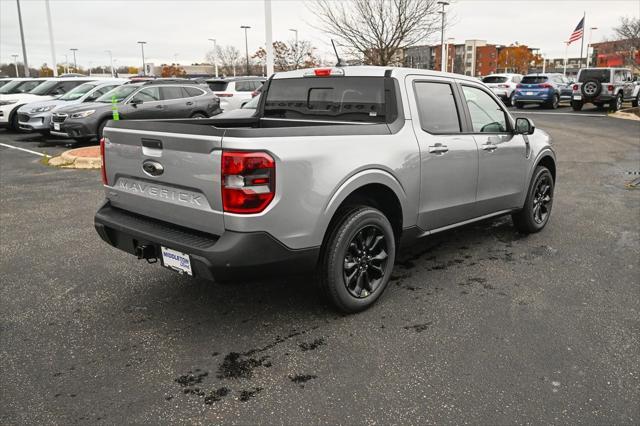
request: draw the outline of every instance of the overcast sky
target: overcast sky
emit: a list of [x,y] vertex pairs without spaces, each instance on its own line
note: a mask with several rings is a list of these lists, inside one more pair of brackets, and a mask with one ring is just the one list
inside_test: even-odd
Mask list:
[[[62,63],[70,48],[78,48],[77,63],[82,66],[108,64],[107,48],[112,50],[118,65],[140,65],[139,40],[148,41],[144,51],[148,62],[156,63],[173,62],[176,53],[178,62],[185,64],[204,61],[206,52],[213,47],[207,38],[216,38],[219,45],[233,44],[244,53],[244,34],[239,25],[249,25],[249,53],[255,51],[265,41],[263,0],[50,0],[57,60]],[[454,37],[457,43],[469,39],[479,39],[498,44],[520,43],[539,48],[548,58],[564,56],[564,42],[586,11],[586,38],[590,27],[599,27],[593,34],[593,42],[613,37],[613,30],[621,16],[640,17],[640,0],[492,0],[456,0],[449,9],[456,18],[446,37]],[[294,38],[290,28],[298,29],[300,39],[310,40],[322,57],[331,53],[329,40],[315,27],[316,18],[301,0],[272,0],[273,40],[289,40]],[[51,61],[44,0],[22,0],[21,4],[28,58],[32,68]],[[16,0],[0,0],[0,63],[12,62],[11,54],[21,54]],[[577,42],[570,46],[569,56],[578,56],[581,43]],[[439,34],[435,40],[425,40],[425,44],[439,42]]]

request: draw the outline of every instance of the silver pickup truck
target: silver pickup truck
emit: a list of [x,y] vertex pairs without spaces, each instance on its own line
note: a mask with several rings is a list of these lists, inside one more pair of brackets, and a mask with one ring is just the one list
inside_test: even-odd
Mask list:
[[381,67],[343,67],[300,70],[276,74],[266,82],[255,114],[248,118],[148,121],[112,121],[106,126],[101,144],[106,201],[94,217],[97,231],[106,242],[133,255],[195,277],[226,280],[250,273],[317,271],[321,288],[337,308],[348,313],[364,310],[377,300],[388,284],[398,247],[437,232],[494,216],[511,214],[516,228],[525,234],[539,231],[548,223],[553,201],[556,161],[549,136],[526,118],[513,119],[501,101],[486,86],[474,78],[425,70]]

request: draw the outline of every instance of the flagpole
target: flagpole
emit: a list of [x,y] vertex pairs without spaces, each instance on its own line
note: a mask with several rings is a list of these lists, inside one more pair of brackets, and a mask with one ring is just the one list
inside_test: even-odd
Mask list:
[[583,12],[583,24],[581,42],[581,47],[580,60],[580,64],[579,69],[581,69],[583,64],[583,56],[584,36],[584,31],[586,27],[586,12]]
[[569,42],[565,42],[565,50],[564,61],[563,74],[566,78],[567,59]]

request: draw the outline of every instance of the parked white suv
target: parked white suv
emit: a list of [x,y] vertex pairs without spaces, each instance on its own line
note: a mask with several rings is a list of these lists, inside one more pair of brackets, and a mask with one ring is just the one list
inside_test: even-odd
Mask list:
[[506,104],[513,105],[513,97],[517,84],[521,81],[523,76],[520,74],[515,74],[505,73],[503,74],[492,74],[485,77],[481,80],[494,92],[494,94],[502,99]]
[[205,81],[209,87],[220,99],[220,107],[224,112],[240,108],[253,97],[258,94],[258,90],[267,79],[263,77],[235,77],[231,78],[216,78]]

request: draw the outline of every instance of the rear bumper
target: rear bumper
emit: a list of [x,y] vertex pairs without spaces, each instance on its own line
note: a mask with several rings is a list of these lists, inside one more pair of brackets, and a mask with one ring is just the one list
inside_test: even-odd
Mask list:
[[211,280],[258,276],[269,274],[283,275],[308,271],[315,267],[320,251],[319,247],[299,250],[289,249],[266,232],[255,232],[245,233],[226,231],[220,237],[181,227],[112,207],[108,201],[95,214],[95,228],[102,239],[111,245],[131,254],[136,254],[136,247],[143,245],[152,246],[155,254],[160,258],[160,245],[190,254],[194,276]]

